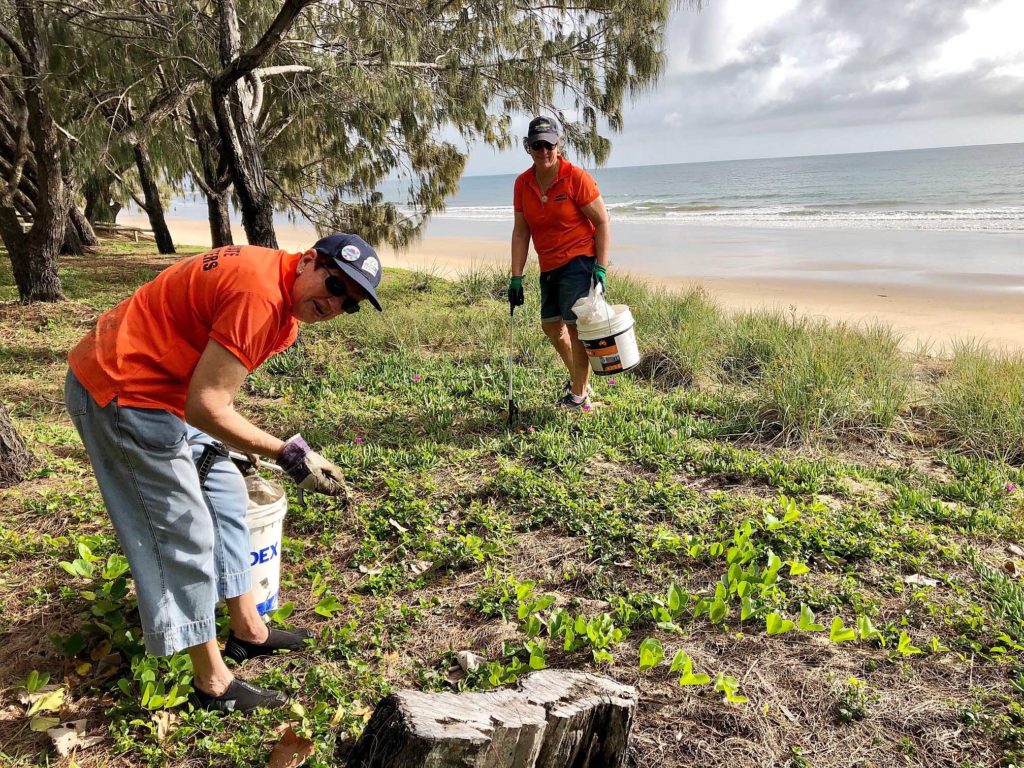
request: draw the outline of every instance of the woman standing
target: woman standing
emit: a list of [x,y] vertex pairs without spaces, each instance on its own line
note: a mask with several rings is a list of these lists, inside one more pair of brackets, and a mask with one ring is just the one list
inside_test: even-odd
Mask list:
[[573,304],[588,293],[594,281],[604,289],[609,247],[609,222],[605,205],[595,181],[584,169],[574,166],[561,156],[563,143],[558,124],[552,119],[537,116],[530,124],[523,145],[533,160],[533,166],[516,178],[514,189],[514,226],[511,243],[511,279],[509,289],[509,302],[512,311],[524,302],[523,277],[531,238],[538,257],[540,266],[541,312],[542,328],[567,368],[570,377],[557,404],[578,410],[589,404],[589,379],[591,370],[584,345],[578,338]]

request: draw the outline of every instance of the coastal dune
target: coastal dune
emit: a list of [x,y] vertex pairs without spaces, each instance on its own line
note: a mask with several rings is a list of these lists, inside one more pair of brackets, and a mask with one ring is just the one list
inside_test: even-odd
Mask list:
[[[808,267],[806,277],[700,276],[670,276],[616,266],[616,254],[613,246],[610,284],[614,298],[614,274],[624,272],[653,286],[674,290],[701,288],[724,309],[735,311],[770,309],[855,324],[885,322],[902,335],[904,348],[911,352],[923,348],[932,353],[948,352],[956,341],[976,340],[1009,351],[1024,351],[1024,292],[1015,286],[993,285],[986,275],[965,274],[949,286],[923,280],[917,285],[903,281],[856,280],[857,271],[847,272],[841,282],[819,277],[826,273]],[[472,267],[508,267],[509,249],[507,238],[428,236],[406,251],[380,248],[386,267],[428,270],[442,277],[453,278]],[[167,221],[176,244],[209,247],[211,240],[208,223],[200,220],[172,218]],[[277,232],[280,247],[294,251],[307,249],[318,237],[310,225],[278,223]],[[146,217],[121,215],[120,223],[148,228]],[[234,230],[235,242],[245,243],[244,231],[237,225]]]

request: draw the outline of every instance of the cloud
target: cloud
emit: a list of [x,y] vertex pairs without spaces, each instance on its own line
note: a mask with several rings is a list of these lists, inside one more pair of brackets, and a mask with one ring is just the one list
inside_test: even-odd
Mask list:
[[1011,114],[1024,100],[1024,47],[1020,43],[1020,30],[1024,28],[1023,0],[863,0],[783,0],[711,0],[699,14],[684,7],[674,17],[667,37],[668,71],[650,99],[626,114],[626,136],[614,142],[613,163],[620,145],[630,145],[630,124],[653,126],[698,140],[701,136],[754,135],[767,130],[778,133],[935,120],[985,119],[990,116]]
[[[624,133],[612,136],[611,165],[862,151],[938,145],[1024,141],[1024,47],[1019,40],[1024,24],[1024,0],[707,0],[699,14],[684,3],[672,18],[666,38],[667,66],[662,80],[626,111]],[[500,157],[471,157],[472,172],[512,171],[523,164],[519,153],[502,153]]]

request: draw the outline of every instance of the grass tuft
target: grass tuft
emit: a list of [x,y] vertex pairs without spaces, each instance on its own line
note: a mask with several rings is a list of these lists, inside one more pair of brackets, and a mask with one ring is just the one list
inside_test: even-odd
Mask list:
[[792,321],[776,318],[761,319],[755,323],[769,332],[759,338],[750,334],[751,324],[740,323],[738,353],[728,359],[739,363],[731,369],[748,381],[750,394],[737,400],[740,413],[748,419],[752,429],[763,436],[779,435],[786,440],[812,441],[857,436],[873,436],[893,430],[908,404],[911,382],[910,363],[899,351],[900,337],[886,326],[876,325],[861,329],[841,324],[832,327],[821,321]]
[[477,304],[488,299],[503,299],[507,294],[509,275],[506,269],[490,264],[473,263],[461,272],[455,284],[458,294],[466,304]]
[[935,384],[934,405],[936,425],[950,447],[960,451],[1012,463],[1024,463],[1024,355],[993,352],[973,342],[956,347],[946,374]]

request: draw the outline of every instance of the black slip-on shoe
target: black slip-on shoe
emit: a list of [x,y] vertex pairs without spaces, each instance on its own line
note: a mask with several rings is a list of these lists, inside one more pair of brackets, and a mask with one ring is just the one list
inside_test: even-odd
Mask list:
[[280,692],[260,687],[235,677],[227,690],[221,696],[214,696],[195,688],[189,699],[194,708],[225,713],[236,712],[249,712],[258,708],[273,709],[282,707],[289,702],[288,696]]
[[234,634],[230,631],[223,655],[239,663],[260,656],[269,655],[279,651],[290,651],[301,650],[305,648],[305,641],[315,636],[311,630],[303,628],[294,630],[280,630],[269,627],[269,637],[262,643],[255,643],[238,639]]

